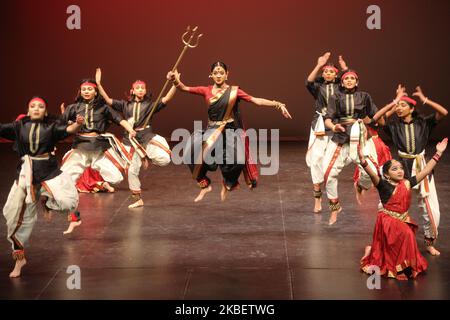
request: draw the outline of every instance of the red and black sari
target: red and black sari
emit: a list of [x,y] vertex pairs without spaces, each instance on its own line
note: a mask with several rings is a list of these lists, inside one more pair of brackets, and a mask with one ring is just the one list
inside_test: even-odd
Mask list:
[[[415,278],[427,269],[428,263],[419,251],[415,235],[417,228],[417,224],[413,222],[408,213],[410,205],[410,187],[406,185],[406,180],[403,180],[395,187],[385,180],[381,180],[377,187],[379,191],[381,200],[383,204],[383,209],[379,211],[375,227],[370,254],[361,259],[361,269],[365,272],[370,273],[370,266],[376,266],[380,268],[381,275],[402,280],[406,280],[409,278]],[[411,188],[417,183],[415,177],[409,179]]]
[[[215,171],[219,167],[223,177],[223,182],[228,190],[234,190],[239,184],[239,176],[243,173],[247,184],[251,189],[257,186],[258,173],[257,166],[251,158],[248,138],[245,136],[245,132],[239,110],[239,100],[250,101],[252,97],[240,89],[236,86],[231,86],[224,90],[220,91],[214,95],[212,93],[213,86],[208,87],[190,87],[189,92],[195,94],[202,95],[205,99],[208,105],[208,125],[206,130],[199,132],[194,132],[188,145],[189,149],[186,153],[186,155],[193,178],[197,181],[200,187],[204,188],[210,185],[210,180],[207,175],[207,171]],[[218,144],[222,144],[222,148],[218,148]],[[221,161],[214,161],[220,158]],[[216,152],[221,152],[221,154],[216,154]]]

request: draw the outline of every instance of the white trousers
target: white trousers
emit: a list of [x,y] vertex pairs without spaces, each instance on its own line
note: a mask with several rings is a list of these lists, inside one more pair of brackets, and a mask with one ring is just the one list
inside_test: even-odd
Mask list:
[[[71,149],[63,156],[63,164],[61,168],[62,171],[70,175],[75,184],[82,173],[89,167],[100,172],[100,174],[106,182],[113,184],[119,184],[123,179],[123,173],[125,173],[118,168],[123,168],[122,160],[114,156],[115,152],[109,149],[104,152],[102,151],[84,151],[77,149]],[[107,158],[106,152],[111,157]],[[114,159],[114,162],[110,159]]]
[[46,181],[42,183],[42,187],[35,191],[36,195],[36,201],[25,204],[26,192],[25,180],[22,175],[19,180],[14,181],[9,193],[7,200],[3,209],[3,214],[6,220],[7,230],[7,239],[12,245],[12,250],[23,250],[29,239],[32,231],[37,219],[38,207],[38,200],[41,195],[47,197],[46,206],[51,209],[67,214],[77,208],[79,200],[77,190],[69,175],[63,173],[54,178]]
[[[154,165],[161,166],[165,166],[169,164],[171,160],[170,155],[170,148],[166,140],[162,136],[156,135],[149,141],[146,147],[146,152],[149,157]],[[133,154],[130,166],[128,170],[128,182],[130,190],[133,192],[139,193],[141,190],[141,183],[139,177],[140,169],[142,165],[141,157],[139,156],[137,152],[133,152]],[[127,152],[130,152],[132,148],[131,146],[125,145]]]
[[[350,147],[349,143],[339,145],[330,139],[330,140],[327,146],[323,164],[324,164],[324,181],[328,199],[334,201],[338,200],[338,177],[343,168],[353,163],[359,166],[360,174],[358,184],[365,189],[369,189],[372,185],[370,177],[360,165],[355,162],[350,156]],[[374,155],[372,148],[367,148],[369,158],[366,160],[373,169],[373,170],[377,170],[369,157],[376,157],[376,151]]]
[[326,149],[331,136],[328,135],[316,136],[314,131],[311,127],[309,140],[308,145],[308,150],[306,154],[306,161],[307,165],[310,169],[313,184],[321,184],[324,180],[324,168],[323,161],[326,153]]

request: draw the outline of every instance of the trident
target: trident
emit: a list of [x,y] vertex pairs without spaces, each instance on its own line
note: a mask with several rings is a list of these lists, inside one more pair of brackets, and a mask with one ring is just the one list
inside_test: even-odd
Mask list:
[[[172,73],[176,70],[188,48],[194,48],[198,46],[200,37],[204,36],[201,34],[197,35],[195,44],[192,43],[192,41],[198,28],[198,25],[191,30],[190,26],[188,26],[186,31],[181,37],[182,43],[183,41],[184,46],[175,64],[172,69]],[[142,127],[146,127],[151,118],[165,91],[170,81],[167,79],[164,85],[157,98],[153,104],[151,110],[144,123]],[[189,40],[184,39],[190,34]]]

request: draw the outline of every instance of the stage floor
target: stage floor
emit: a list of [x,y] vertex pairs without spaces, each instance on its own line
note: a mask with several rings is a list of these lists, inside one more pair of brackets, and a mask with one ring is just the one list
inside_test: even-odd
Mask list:
[[[433,257],[425,252],[421,227],[417,235],[420,250],[429,262],[429,270],[414,281],[400,281],[382,278],[380,290],[368,290],[367,285],[368,276],[359,271],[359,262],[365,246],[370,243],[376,217],[378,198],[374,189],[366,195],[362,206],[356,205],[352,183],[353,167],[347,167],[341,175],[339,190],[344,210],[333,227],[327,225],[329,212],[324,198],[322,214],[313,214],[312,209],[313,202],[309,171],[305,163],[306,143],[287,142],[280,145],[281,163],[279,173],[273,176],[262,176],[258,188],[251,192],[244,186],[231,194],[225,203],[220,202],[220,172],[212,173],[213,189],[200,204],[192,201],[199,190],[185,166],[152,167],[141,174],[145,207],[132,210],[127,209],[130,200],[126,182],[122,183],[115,194],[80,194],[80,207],[83,223],[71,236],[65,237],[61,234],[67,226],[66,216],[54,214],[52,221],[47,222],[39,215],[27,252],[28,263],[23,270],[23,277],[11,280],[8,275],[13,266],[4,218],[0,224],[0,299],[450,299],[450,218],[448,214],[450,200],[450,156],[447,151],[437,169],[436,181],[442,214],[438,247],[441,257]],[[11,151],[11,144],[0,144],[3,168],[0,172],[0,205],[4,205],[12,182],[18,156]],[[71,274],[66,272],[70,265],[79,266],[81,271],[81,290],[68,290],[66,283]],[[420,222],[417,209],[413,204],[411,213],[414,219]]]

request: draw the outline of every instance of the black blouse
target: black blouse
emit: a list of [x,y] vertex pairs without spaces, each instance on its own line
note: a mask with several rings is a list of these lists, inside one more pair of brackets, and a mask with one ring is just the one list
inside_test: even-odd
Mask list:
[[[383,204],[387,203],[391,197],[396,187],[384,179],[380,178],[380,181],[376,187],[377,187],[379,193],[380,199]],[[410,182],[410,187],[412,188],[413,187],[417,184],[417,180],[415,176],[406,179]]]
[[[329,98],[327,112],[325,119],[331,119],[333,123],[337,123],[346,119],[363,119],[366,117],[372,118],[378,110],[371,97],[368,93],[360,91],[349,93],[345,91],[339,91]],[[344,125],[346,132],[337,132],[333,134],[332,140],[339,144],[343,144],[349,142],[350,138],[351,125]]]
[[[117,100],[113,100],[112,108],[118,112],[122,113],[125,119],[130,119],[131,117],[134,121],[133,129],[142,128],[147,117],[150,113],[153,102],[149,99],[142,101],[133,101]],[[148,128],[143,128],[143,130],[138,130],[137,133],[136,138],[139,143],[144,144],[148,142],[154,135],[152,132],[151,123],[150,119]],[[127,130],[125,131],[123,137],[123,141],[125,145],[130,145],[130,143]],[[160,102],[157,106],[154,113],[155,114],[167,106],[164,103]]]
[[[20,120],[6,124],[0,124],[0,136],[16,142],[14,146],[20,157],[26,155],[37,156],[53,152],[58,141],[68,137],[67,128],[67,124],[63,125],[57,122],[51,122],[47,117],[42,121],[37,121],[31,120],[28,116]],[[44,181],[52,179],[61,173],[55,156],[51,154],[49,160],[32,160],[33,170],[33,183],[40,183]],[[17,168],[16,179],[19,175],[23,161],[21,161]]]
[[[418,154],[425,150],[432,130],[438,122],[434,113],[427,116],[415,116],[411,122],[407,123],[395,116],[384,126],[384,130],[391,138],[395,147],[397,150],[411,155]],[[414,159],[404,158],[399,158],[405,168],[405,176],[410,176]]]
[[[317,77],[314,82],[309,82],[311,81],[306,80],[306,87],[307,89],[315,99],[313,119],[311,125],[313,129],[319,116],[318,112],[322,114],[326,112],[328,102],[330,97],[336,92],[340,90],[339,82],[341,78],[337,78],[334,82],[327,82],[321,77]],[[326,130],[330,130],[327,127]]]
[[[121,115],[107,105],[105,104],[99,106],[95,106],[91,103],[81,102],[76,103],[68,106],[62,116],[62,120],[65,124],[69,121],[75,121],[77,115],[82,115],[85,119],[84,123],[79,132],[80,134],[87,133],[96,133],[101,134],[106,132],[111,122],[119,125],[123,119]],[[108,149],[109,145],[108,141],[101,137],[93,138],[76,135],[73,144],[73,148],[79,148],[88,151],[104,150]]]

